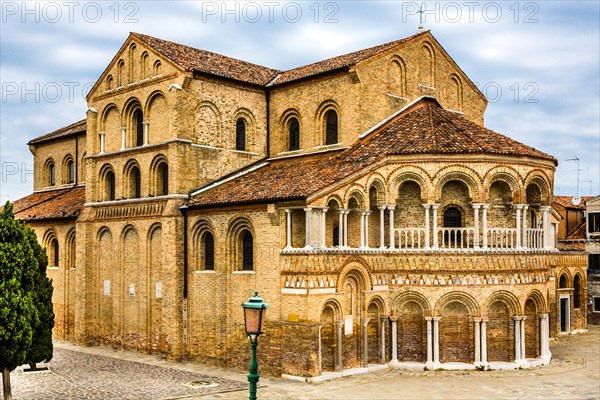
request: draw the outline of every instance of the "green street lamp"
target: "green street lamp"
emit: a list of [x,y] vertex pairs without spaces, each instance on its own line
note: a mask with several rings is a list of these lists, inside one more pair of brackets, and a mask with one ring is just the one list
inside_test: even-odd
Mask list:
[[250,386],[249,392],[250,390],[249,400],[256,400],[257,384],[260,376],[258,373],[258,365],[256,357],[256,352],[258,336],[263,333],[262,328],[265,320],[266,310],[269,306],[269,304],[263,302],[263,299],[258,295],[258,291],[255,291],[255,295],[250,298],[248,302],[241,303],[245,313],[244,314],[245,330],[250,342],[252,350],[252,356],[249,370],[248,379]]

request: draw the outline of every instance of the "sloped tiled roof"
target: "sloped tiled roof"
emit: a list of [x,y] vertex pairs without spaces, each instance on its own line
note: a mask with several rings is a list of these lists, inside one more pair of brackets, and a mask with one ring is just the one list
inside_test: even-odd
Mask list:
[[84,118],[83,120],[76,122],[47,134],[40,136],[29,141],[28,144],[37,144],[51,140],[70,136],[86,132],[86,121]]
[[303,66],[281,72],[272,83],[272,85],[277,85],[337,70],[351,66],[391,49],[399,45],[407,42],[429,31],[424,31],[408,37],[394,41],[353,52]]
[[577,209],[585,210],[586,206],[586,202],[593,197],[591,196],[581,196],[581,200],[579,204],[575,206],[572,202],[574,196],[553,196],[553,203],[555,203],[566,208]]
[[130,35],[145,43],[170,60],[184,69],[190,71],[196,71],[265,87],[270,81],[272,85],[278,85],[346,68],[384,52],[424,34],[430,31],[424,31],[405,38],[338,56],[288,70],[282,71],[262,66],[219,54],[185,45],[134,32]]
[[131,35],[145,43],[164,56],[176,64],[188,71],[196,71],[262,86],[266,85],[279,71],[266,67],[207,51],[142,34],[132,32]]
[[458,114],[444,110],[434,98],[422,98],[411,107],[396,116],[364,138],[359,140],[350,149],[319,155],[309,155],[287,159],[271,160],[269,164],[194,195],[188,205],[193,206],[202,206],[246,203],[305,198],[367,167],[388,156],[414,154],[491,154],[511,156],[527,156],[557,162],[553,157],[467,120]]
[[56,219],[76,219],[80,214],[83,208],[85,201],[85,186],[79,186],[73,187],[37,192],[15,201],[13,205],[14,214],[17,219],[28,221]]

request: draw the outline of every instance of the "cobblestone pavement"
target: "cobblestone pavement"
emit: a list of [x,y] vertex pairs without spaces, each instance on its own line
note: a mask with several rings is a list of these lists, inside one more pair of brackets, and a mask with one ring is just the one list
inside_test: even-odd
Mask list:
[[14,399],[168,399],[186,397],[193,395],[243,389],[247,386],[243,383],[220,377],[216,377],[170,368],[66,349],[59,345],[55,349],[51,363],[38,365],[49,367],[50,372],[23,372],[21,368],[11,374],[11,381]]
[[[588,333],[563,337],[550,343],[553,356],[552,365],[526,370],[488,371],[405,371],[389,369],[312,384],[270,377],[261,377],[257,397],[262,400],[297,399],[465,399],[600,399],[600,327],[590,325]],[[14,399],[156,399],[179,398],[204,400],[213,399],[248,399],[246,372],[207,366],[196,363],[170,363],[159,357],[101,347],[83,348],[61,342],[56,344],[55,357],[49,365],[53,372],[28,374],[15,370],[11,375]],[[220,384],[213,388],[194,389],[183,385],[190,382],[203,380]]]

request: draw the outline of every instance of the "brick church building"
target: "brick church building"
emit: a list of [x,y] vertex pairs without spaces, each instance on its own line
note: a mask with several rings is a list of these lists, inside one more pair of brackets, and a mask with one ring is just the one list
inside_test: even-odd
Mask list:
[[483,127],[486,98],[427,30],[413,36],[285,71],[277,70],[132,32],[89,93],[87,118],[28,142],[34,158],[34,193],[15,202],[16,216],[32,225],[49,254],[49,275],[54,282],[55,337],[84,345],[101,344],[245,369],[249,358],[241,305],[257,289],[270,306],[259,350],[261,371],[313,381],[392,365],[401,368],[519,368],[550,362],[549,338],[586,329],[586,260],[583,254],[556,251],[555,241],[557,217],[551,208],[556,158]]

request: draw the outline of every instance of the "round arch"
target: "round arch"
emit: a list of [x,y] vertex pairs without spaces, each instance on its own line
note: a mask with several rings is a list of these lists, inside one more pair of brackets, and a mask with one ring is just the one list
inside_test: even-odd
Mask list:
[[505,290],[501,290],[495,292],[489,296],[485,303],[483,312],[487,314],[490,307],[494,302],[499,301],[504,303],[509,309],[513,315],[522,315],[522,310],[518,298],[511,292]]
[[455,289],[441,296],[434,306],[434,315],[440,315],[443,308],[450,303],[455,302],[459,302],[466,306],[468,311],[471,316],[480,316],[480,308],[478,303],[473,296],[465,291],[458,291],[455,287]]

